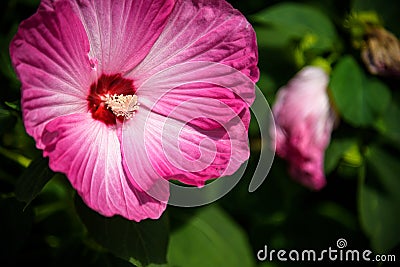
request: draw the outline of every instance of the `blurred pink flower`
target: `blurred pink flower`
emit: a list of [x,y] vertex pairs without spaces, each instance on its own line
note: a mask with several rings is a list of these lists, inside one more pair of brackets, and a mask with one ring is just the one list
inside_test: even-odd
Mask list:
[[303,69],[283,87],[279,89],[276,101],[273,107],[273,111],[276,127],[276,154],[289,162],[289,171],[292,177],[304,185],[314,190],[320,190],[326,183],[324,172],[324,156],[325,150],[329,143],[336,116],[331,107],[327,92],[327,88],[329,80],[328,74],[322,69],[318,67],[308,66]]
[[[239,11],[223,0],[153,0],[43,0],[36,14],[22,22],[10,46],[11,59],[22,86],[22,109],[26,131],[35,139],[37,147],[49,158],[51,170],[64,173],[88,206],[106,216],[120,215],[136,221],[148,218],[158,218],[165,209],[169,194],[168,188],[158,183],[164,179],[175,179],[192,185],[203,186],[206,180],[233,173],[249,156],[247,135],[233,124],[228,134],[223,124],[227,124],[236,116],[247,131],[250,118],[249,106],[254,99],[254,84],[258,79],[257,50],[254,30]],[[234,68],[250,80],[250,84],[238,83],[234,92],[217,84],[227,84],[233,74],[222,73],[213,65],[199,69],[194,65],[178,67],[187,62],[214,62]],[[214,153],[206,167],[190,170],[180,168],[166,156],[164,152],[190,160],[197,160],[201,143]],[[166,134],[163,123],[168,116],[168,127],[180,133],[180,142]],[[175,109],[181,104],[190,101],[190,108]],[[147,193],[159,190],[157,199]],[[218,100],[220,105],[214,105],[210,99]],[[213,84],[199,82],[212,79]],[[168,78],[159,73],[169,73]],[[202,115],[194,118],[192,114]]]

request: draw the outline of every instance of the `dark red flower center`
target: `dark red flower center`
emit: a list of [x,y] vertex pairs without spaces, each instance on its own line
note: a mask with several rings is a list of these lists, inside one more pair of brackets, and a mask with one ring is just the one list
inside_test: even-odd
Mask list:
[[124,119],[129,118],[137,111],[138,107],[137,100],[137,96],[135,96],[135,89],[132,80],[126,79],[119,74],[108,75],[102,74],[98,80],[90,86],[90,92],[87,98],[88,104],[88,108],[91,113],[93,118],[102,122],[108,125],[115,125],[117,119],[122,123]]

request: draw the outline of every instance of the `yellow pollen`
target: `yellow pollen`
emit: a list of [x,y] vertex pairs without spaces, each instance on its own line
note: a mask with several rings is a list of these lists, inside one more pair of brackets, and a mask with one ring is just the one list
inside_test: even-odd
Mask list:
[[114,94],[115,95],[108,95],[108,94],[103,97],[104,102],[107,106],[107,108],[112,110],[111,111],[116,115],[114,116],[123,116],[127,119],[133,118],[132,117],[139,108],[138,97],[135,95],[121,95],[123,94],[118,95]]

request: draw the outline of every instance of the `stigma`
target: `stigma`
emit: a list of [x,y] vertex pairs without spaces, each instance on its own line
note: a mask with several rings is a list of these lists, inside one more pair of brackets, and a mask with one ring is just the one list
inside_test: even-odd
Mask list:
[[102,98],[107,107],[107,109],[111,110],[115,116],[120,117],[124,117],[125,119],[129,119],[133,117],[134,115],[139,109],[138,97],[135,95],[128,95],[118,94],[120,95],[115,94],[113,95],[105,94]]

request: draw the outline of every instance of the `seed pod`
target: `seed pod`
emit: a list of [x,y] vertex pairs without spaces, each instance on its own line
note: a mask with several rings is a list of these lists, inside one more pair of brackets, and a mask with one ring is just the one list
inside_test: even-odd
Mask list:
[[389,76],[400,77],[400,43],[397,37],[388,31],[381,27],[374,27],[368,29],[365,37],[365,41],[361,51],[361,56],[364,63],[368,69],[371,74],[383,76]]

